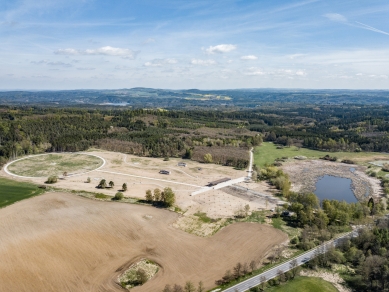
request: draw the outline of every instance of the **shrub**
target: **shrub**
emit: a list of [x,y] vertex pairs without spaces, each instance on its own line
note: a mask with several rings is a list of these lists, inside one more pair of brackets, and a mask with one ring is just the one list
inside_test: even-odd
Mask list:
[[113,200],[122,200],[124,197],[123,193],[121,192],[117,192],[113,198]]
[[105,179],[102,179],[97,187],[98,188],[106,188],[107,187],[107,183]]
[[330,155],[324,155],[326,156],[319,158],[321,159],[335,162],[336,160],[337,162],[337,157],[333,156],[335,157],[328,156]]
[[209,153],[208,153],[204,155],[204,162],[207,163],[211,163],[213,162],[212,155]]
[[169,187],[165,187],[163,191],[161,195],[161,196],[166,207],[172,207],[175,202],[175,195],[171,188]]
[[94,198],[102,199],[106,199],[110,197],[110,196],[103,194],[99,193],[94,195],[96,197]]
[[127,191],[127,184],[125,183],[123,183],[122,188],[123,191]]
[[88,183],[90,183],[91,182],[91,178],[89,176],[86,181]]
[[56,176],[50,176],[45,183],[50,184],[52,184],[57,183],[58,179],[58,177]]

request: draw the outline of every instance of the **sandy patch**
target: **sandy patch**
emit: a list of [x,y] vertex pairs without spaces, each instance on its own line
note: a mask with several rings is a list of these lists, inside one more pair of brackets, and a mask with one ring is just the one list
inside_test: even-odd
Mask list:
[[[53,186],[65,190],[96,192],[111,196],[120,191],[123,183],[127,184],[128,189],[123,195],[127,197],[145,198],[146,190],[150,189],[170,187],[176,193],[176,204],[183,210],[191,214],[200,211],[213,218],[219,218],[232,217],[237,210],[248,203],[253,210],[274,208],[273,203],[265,199],[253,201],[249,196],[245,197],[234,193],[227,193],[221,190],[214,190],[192,197],[191,193],[206,185],[211,181],[226,177],[234,179],[248,175],[245,170],[236,170],[231,167],[211,164],[204,164],[188,160],[184,160],[188,167],[177,166],[182,159],[171,158],[168,162],[158,158],[141,157],[115,152],[93,150],[88,153],[102,157],[107,163],[98,170],[61,179]],[[47,177],[39,178],[19,178],[11,177],[2,170],[0,175],[15,180],[32,182],[38,184],[43,184]],[[257,189],[270,195],[272,191],[266,191],[266,186],[254,183],[242,183],[245,187]],[[114,182],[115,187],[106,189],[97,189],[96,187],[101,179]],[[163,175],[158,172],[163,169],[171,171],[171,175]],[[86,183],[88,176],[92,182]]]

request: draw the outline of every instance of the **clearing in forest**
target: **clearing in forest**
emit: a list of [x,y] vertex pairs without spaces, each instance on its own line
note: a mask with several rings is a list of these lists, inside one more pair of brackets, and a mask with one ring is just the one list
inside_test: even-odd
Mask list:
[[326,155],[330,155],[332,157],[337,157],[339,161],[345,159],[349,159],[357,161],[366,160],[372,159],[380,157],[387,157],[387,155],[375,152],[334,152],[313,150],[305,148],[299,148],[295,146],[287,147],[282,147],[278,148],[274,143],[269,142],[265,142],[260,146],[256,147],[254,153],[254,163],[258,166],[263,167],[267,164],[273,164],[276,159],[286,157],[292,159],[296,156],[304,156],[310,159],[318,159]]
[[55,153],[49,154],[39,155],[23,158],[8,165],[8,171],[16,175],[28,177],[47,177],[53,175],[61,176],[65,171],[69,175],[82,173],[93,170],[101,166],[103,162],[100,158],[90,155],[85,154],[63,153],[60,154]]

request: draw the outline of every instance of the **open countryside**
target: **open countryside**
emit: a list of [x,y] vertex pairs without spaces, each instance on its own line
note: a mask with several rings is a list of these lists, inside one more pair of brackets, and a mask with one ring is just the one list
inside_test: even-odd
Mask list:
[[359,1],[333,0],[227,0],[89,1],[1,0],[0,11],[0,292],[294,292],[389,292],[389,0]]

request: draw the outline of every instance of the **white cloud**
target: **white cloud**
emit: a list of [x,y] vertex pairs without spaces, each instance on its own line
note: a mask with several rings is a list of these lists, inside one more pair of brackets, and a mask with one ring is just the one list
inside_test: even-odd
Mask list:
[[208,54],[212,54],[219,53],[219,54],[223,53],[227,53],[232,51],[236,49],[237,47],[236,45],[228,44],[219,44],[221,45],[211,46],[205,50]]
[[306,56],[306,54],[291,54],[293,55],[288,55],[288,58],[292,60],[300,58]]
[[306,76],[306,72],[302,70],[297,70],[295,73],[295,75],[300,76]]
[[324,18],[325,17],[332,21],[341,22],[347,22],[347,18],[344,16],[340,14],[336,13],[327,13],[329,14],[324,14]]
[[145,63],[144,66],[149,67],[161,67],[165,65],[177,64],[175,63],[179,62],[175,59],[173,58],[168,58],[166,59],[155,59],[151,61]]
[[115,66],[115,70],[129,70],[134,68],[127,66]]
[[89,67],[78,67],[77,70],[82,70],[86,71],[90,70],[94,70],[97,68]]
[[191,64],[196,65],[200,65],[205,66],[214,65],[218,63],[216,61],[211,59],[207,60],[197,59],[192,59]]
[[266,75],[264,74],[267,74],[260,69],[255,67],[251,67],[249,68],[248,68],[246,72],[244,72],[245,75],[254,76]]
[[82,54],[81,51],[80,51],[73,49],[70,48],[66,49],[60,49],[54,52],[55,54],[62,55],[78,55]]
[[305,71],[303,70],[297,70],[285,69],[281,69],[276,71],[273,73],[275,76],[305,76],[307,75]]
[[253,55],[245,55],[247,56],[243,56],[239,59],[244,60],[257,60],[258,58],[257,56]]
[[43,60],[39,61],[31,61],[32,64],[36,64],[38,65],[43,64],[51,66],[68,67],[72,67],[73,65],[69,63],[59,62],[61,61],[54,61],[56,62],[46,60]]
[[72,48],[64,49],[60,49],[54,52],[55,54],[62,55],[94,55],[115,56],[119,56],[124,58],[133,59],[135,58],[138,53],[129,49],[123,48],[115,48],[110,46],[106,46],[104,47],[98,48],[96,49],[78,50]]

